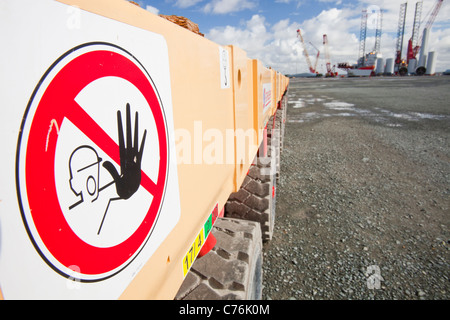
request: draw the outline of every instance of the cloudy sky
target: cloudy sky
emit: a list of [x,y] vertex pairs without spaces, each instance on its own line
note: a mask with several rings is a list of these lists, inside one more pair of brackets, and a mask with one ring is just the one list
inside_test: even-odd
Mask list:
[[[310,42],[323,53],[322,35],[327,33],[332,64],[343,62],[356,63],[358,56],[361,13],[364,8],[369,10],[368,26],[366,48],[370,51],[374,46],[376,23],[376,14],[370,14],[380,7],[383,11],[383,31],[381,43],[381,50],[384,58],[393,58],[395,50],[400,4],[408,2],[404,46],[404,52],[406,52],[407,41],[411,36],[416,1],[396,0],[319,0],[315,1],[297,0],[165,0],[161,1],[141,0],[138,3],[144,8],[155,13],[170,15],[180,15],[188,18],[199,25],[201,31],[209,39],[221,45],[235,44],[245,50],[250,58],[260,59],[266,66],[270,66],[283,73],[292,73],[309,72],[301,44],[298,40],[296,30],[301,29],[309,52],[314,62],[316,52]],[[450,5],[448,0],[443,3],[432,29],[429,42],[429,51],[437,52],[437,71],[443,71],[450,68]],[[439,0],[423,0],[422,25],[428,21],[429,13]],[[322,55],[318,63],[318,71],[325,72],[325,63]]]

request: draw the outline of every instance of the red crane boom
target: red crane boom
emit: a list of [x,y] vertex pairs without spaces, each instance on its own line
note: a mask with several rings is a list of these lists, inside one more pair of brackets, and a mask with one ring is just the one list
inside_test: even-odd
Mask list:
[[316,58],[314,66],[313,70],[314,69],[317,73],[317,66],[320,54],[320,50],[311,42],[309,42],[314,48],[317,52]]
[[[431,30],[431,28],[434,23],[443,3],[443,0],[437,0],[432,10],[428,20],[424,28],[424,29]],[[420,36],[416,46],[414,47],[413,52],[413,58],[415,58],[420,50],[423,38],[423,33],[419,33]]]
[[323,37],[323,43],[325,54],[326,63],[327,75],[325,76],[330,77],[334,77],[338,75],[336,71],[335,70],[335,66],[331,67],[330,56],[329,52],[328,39],[326,34],[324,34]]
[[[308,53],[307,48],[300,30],[299,28],[297,31],[297,34],[302,44],[304,53],[309,69],[310,72],[312,73],[316,73],[316,69],[314,68],[313,67]],[[319,51],[318,55],[321,53]],[[318,59],[318,56],[317,57],[316,59]],[[316,64],[317,66],[317,61]]]

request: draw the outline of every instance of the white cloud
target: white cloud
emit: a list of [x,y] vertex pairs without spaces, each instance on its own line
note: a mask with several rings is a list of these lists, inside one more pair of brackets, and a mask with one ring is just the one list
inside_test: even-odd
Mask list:
[[283,20],[272,26],[267,23],[265,17],[258,15],[254,15],[251,19],[246,22],[244,28],[238,28],[229,26],[222,28],[213,28],[206,36],[210,39],[222,45],[232,44],[244,49],[247,53],[248,57],[253,58],[260,59],[266,66],[270,66],[282,72],[281,67],[284,65],[288,65],[293,62],[292,59],[295,59],[296,53],[293,49],[297,44],[295,33],[299,25],[295,23],[290,23],[289,19]]
[[265,18],[259,15],[254,15],[245,25],[245,29],[242,29],[230,26],[211,29],[207,36],[210,39],[220,44],[224,45],[233,44],[249,52],[259,52],[265,49],[266,42],[272,38],[266,28]]
[[290,4],[291,3],[297,3],[296,7],[297,9],[301,7],[302,5],[306,3],[306,0],[275,0],[276,3]]
[[182,8],[187,8],[196,5],[198,3],[204,1],[202,0],[178,0],[175,2],[175,6]]
[[213,0],[204,6],[204,10],[206,13],[225,14],[240,11],[247,9],[252,9],[256,7],[256,3],[252,1],[246,0]]
[[146,10],[154,14],[158,15],[159,13],[159,9],[156,8],[152,6],[148,5],[146,6]]
[[[297,29],[301,28],[311,56],[316,54],[315,50],[307,43],[311,42],[323,52],[322,43],[324,33],[328,35],[330,49],[334,65],[338,62],[345,62],[350,59],[350,63],[357,60],[356,53],[358,41],[349,29],[359,28],[359,17],[352,17],[353,12],[346,9],[341,10],[333,9],[321,12],[318,16],[306,21],[301,24],[285,19],[279,21],[273,25],[269,25],[264,17],[260,15],[255,15],[241,28],[234,27],[216,28],[212,29],[206,36],[210,39],[223,45],[232,44],[244,49],[250,58],[260,59],[266,66],[270,66],[283,73],[307,72],[308,68],[303,53],[303,48],[297,37]],[[325,62],[321,59],[318,66],[324,68]]]

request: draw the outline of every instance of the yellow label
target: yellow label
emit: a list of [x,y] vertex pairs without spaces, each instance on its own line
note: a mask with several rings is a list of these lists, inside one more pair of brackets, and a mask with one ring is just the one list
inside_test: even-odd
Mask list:
[[212,212],[204,224],[203,228],[202,228],[188,251],[182,260],[184,277],[186,277],[187,274],[198,255],[204,243],[211,231],[213,226],[213,222],[217,218],[218,214],[218,205],[217,203]]
[[205,239],[204,233],[204,229],[202,227],[202,229],[196,238],[185,256],[183,260],[183,269],[184,275],[185,277],[187,273],[190,269],[192,265],[199,253],[202,246],[203,246]]

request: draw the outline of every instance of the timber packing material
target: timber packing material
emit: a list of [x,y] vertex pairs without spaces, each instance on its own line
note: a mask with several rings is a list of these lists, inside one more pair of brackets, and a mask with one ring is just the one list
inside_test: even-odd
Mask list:
[[195,33],[201,36],[205,35],[199,31],[199,29],[198,25],[187,18],[181,16],[171,15],[164,15],[160,14],[159,16],[178,25]]

